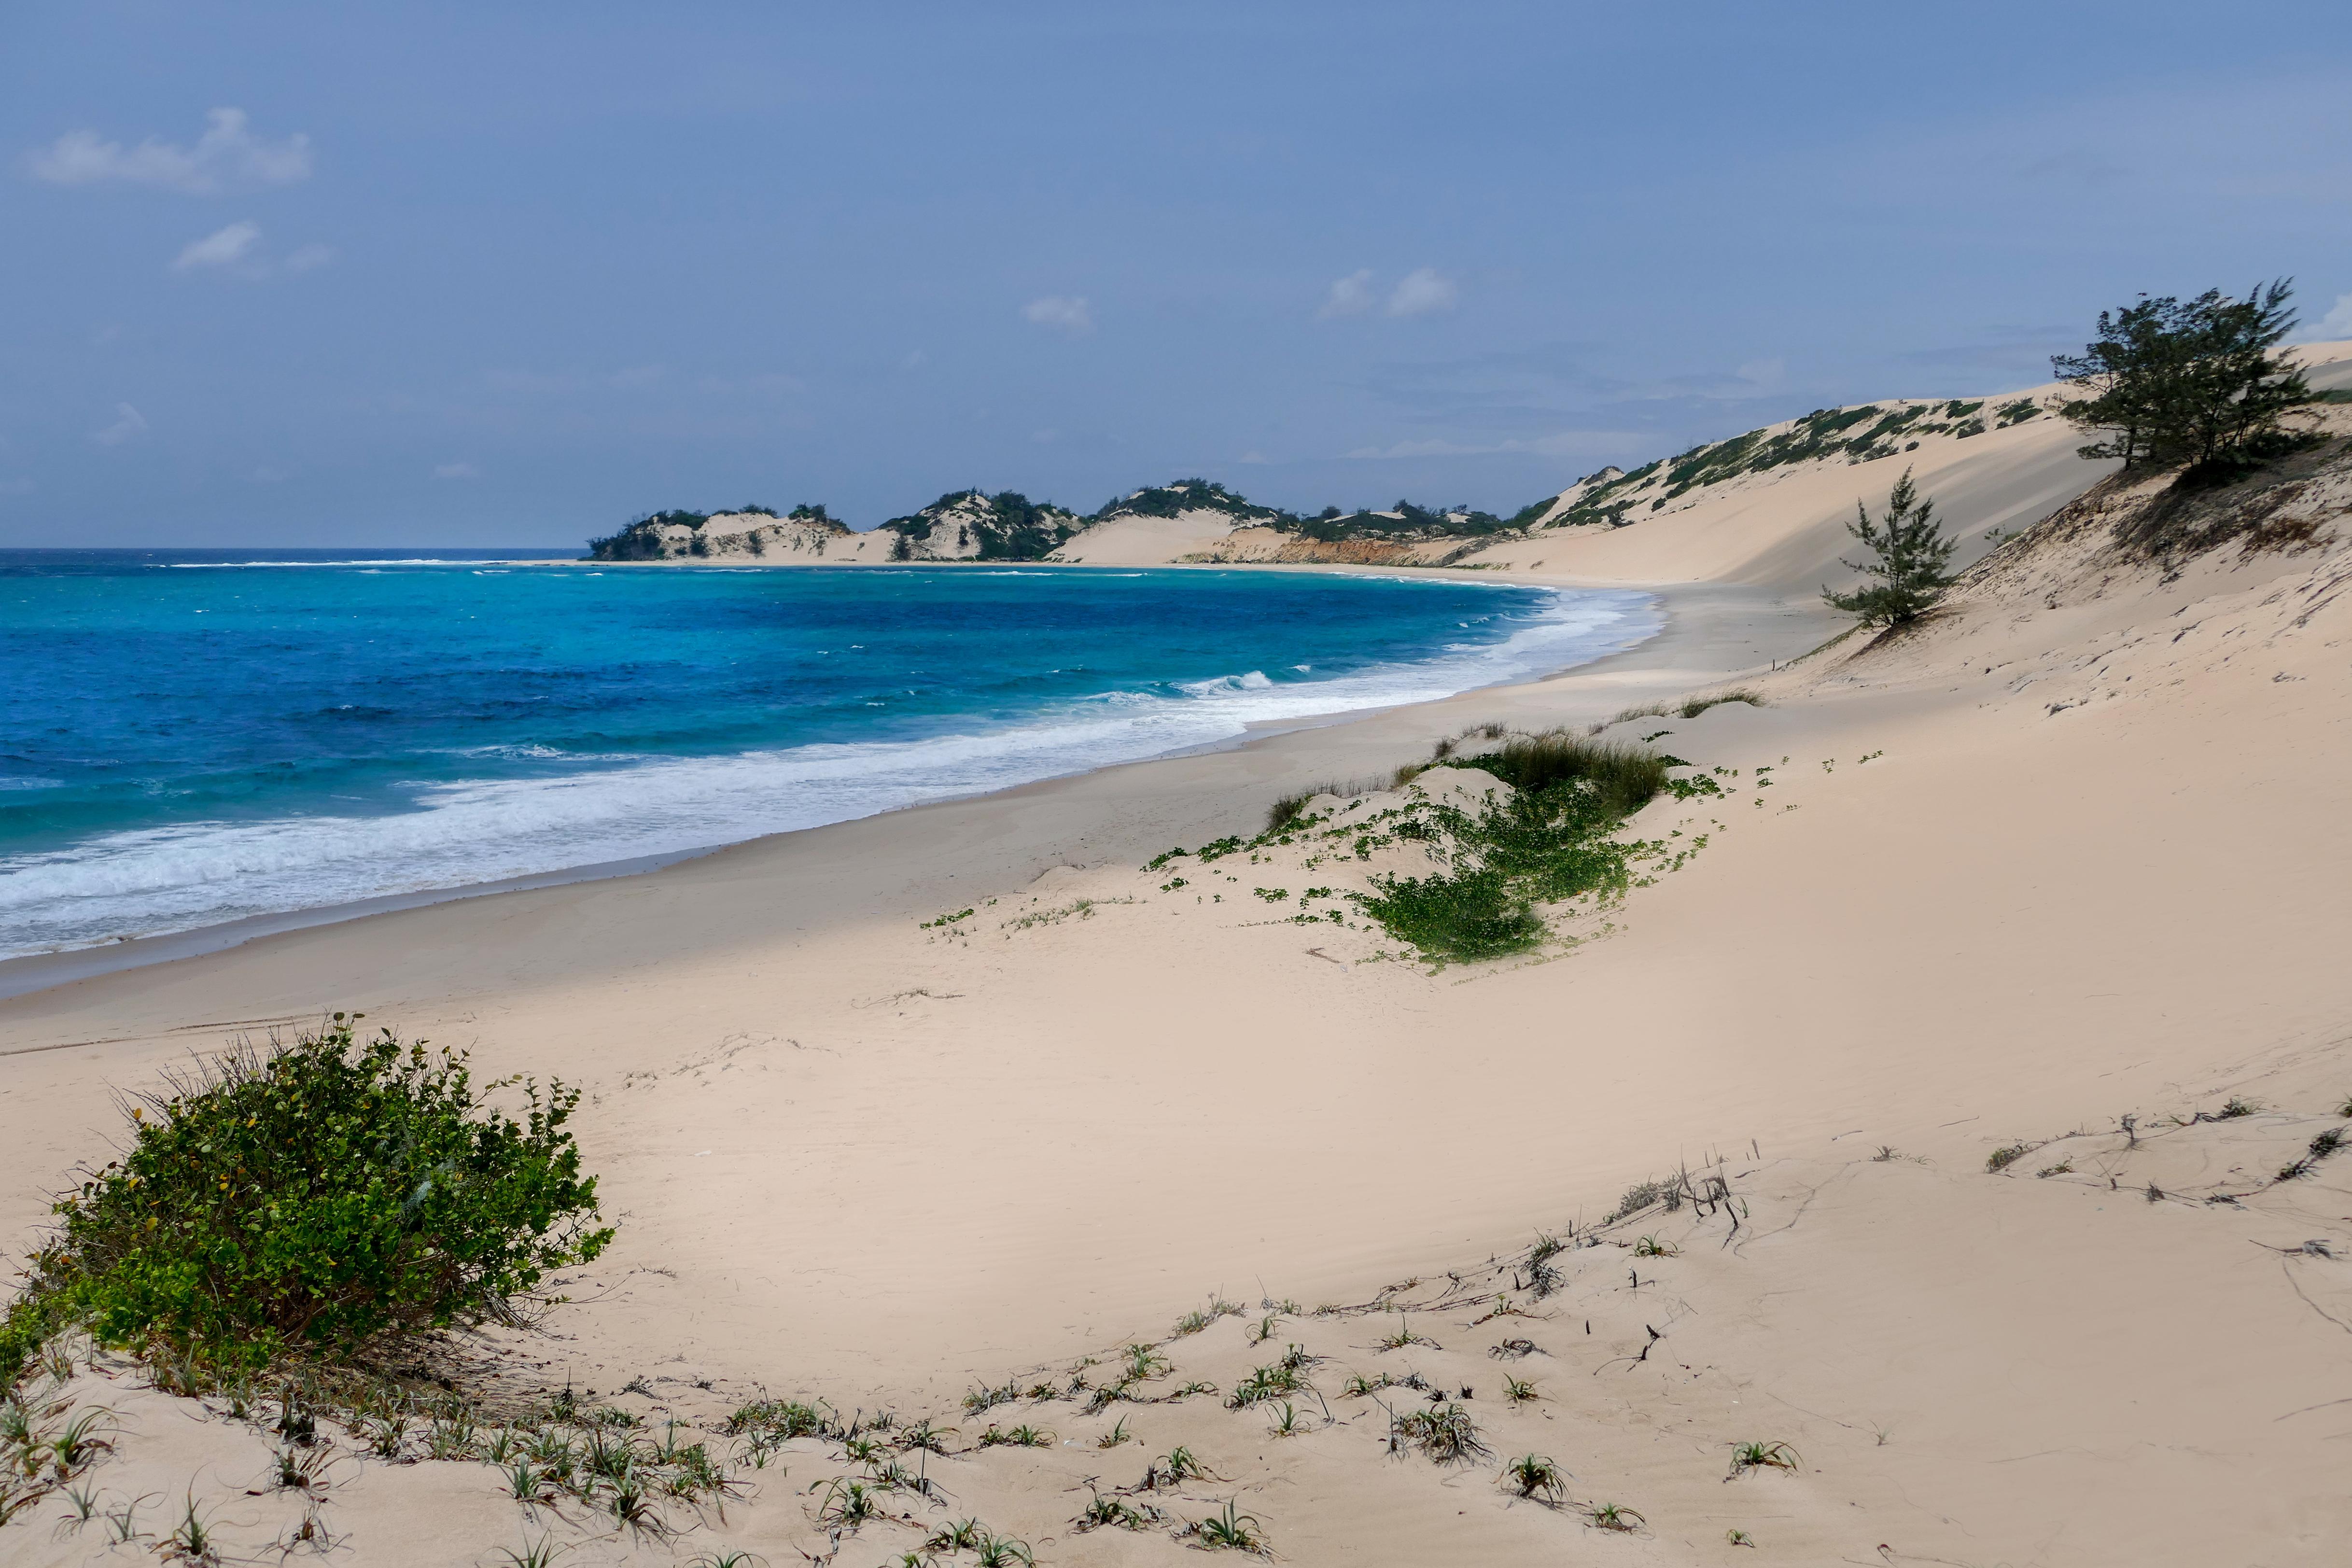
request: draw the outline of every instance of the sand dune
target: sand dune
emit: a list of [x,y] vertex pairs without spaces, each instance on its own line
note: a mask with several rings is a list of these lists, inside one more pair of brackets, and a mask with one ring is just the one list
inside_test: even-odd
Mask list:
[[[1489,565],[1670,587],[1665,637],[1569,678],[748,846],[652,875],[378,916],[0,1002],[0,1214],[24,1236],[39,1190],[108,1135],[110,1084],[142,1081],[190,1049],[338,1005],[476,1052],[488,1071],[559,1072],[588,1089],[580,1132],[622,1233],[541,1334],[499,1350],[512,1385],[579,1386],[707,1431],[757,1391],[955,1424],[961,1454],[924,1460],[953,1499],[838,1539],[812,1518],[811,1483],[852,1470],[838,1442],[794,1438],[743,1500],[673,1542],[506,1500],[489,1467],[344,1458],[317,1511],[360,1562],[483,1562],[546,1531],[594,1561],[682,1561],[723,1545],[853,1565],[897,1561],[947,1519],[976,1514],[1055,1563],[1177,1560],[1168,1531],[1235,1499],[1286,1562],[1533,1563],[1607,1552],[1663,1562],[1785,1562],[2332,1563],[2352,1528],[2332,1453],[2352,1410],[2352,1154],[2280,1181],[2349,1095],[2346,770],[2352,461],[2342,442],[2263,491],[2260,525],[2210,548],[2120,550],[2115,530],[2152,515],[2153,490],[2108,485],[1984,563],[1937,620],[1903,636],[1842,640],[1810,596],[1840,552],[1854,495],[1879,500],[1905,459],[1795,472],[1622,529],[1507,546]],[[1706,847],[1542,958],[1428,972],[1367,931],[1288,922],[1302,865],[1279,856],[1145,873],[1151,855],[1256,827],[1277,794],[1380,773],[1471,724],[1601,724],[1623,707],[1738,682],[1767,699],[1618,727],[1723,775],[1724,797],[1650,806],[1633,831]],[[245,1492],[268,1445],[108,1365],[58,1395],[118,1409],[124,1435],[92,1479],[111,1494],[210,1497],[243,1552],[299,1528],[301,1497]],[[1906,456],[1968,536],[2038,522],[2099,477],[2048,420]],[[1075,1531],[1092,1479],[1108,1494],[1182,1444],[1213,1474],[1128,1498],[1151,1528]],[[1391,1413],[1433,1407],[1465,1410],[1492,1455],[1454,1465],[1390,1448]],[[1135,1342],[1173,1363],[1098,1414],[1060,1391]],[[102,1550],[46,1500],[20,1560],[80,1563]],[[1685,1170],[1726,1190],[1605,1223],[1635,1183]],[[1560,1507],[1512,1499],[1499,1462],[1532,1451],[1570,1470]],[[1231,1410],[1235,1388],[1297,1343],[1311,1391]],[[969,1449],[992,1421],[1051,1428],[1049,1447]],[[1735,1443],[1788,1443],[1796,1462],[1731,1474]],[[1025,1396],[973,1416],[961,1396],[1011,1379]],[[1181,1337],[1170,1325],[1216,1298],[1245,1309]],[[1622,1504],[1642,1521],[1621,1535],[1566,1504]],[[1541,1280],[1528,1248],[1540,1232],[1570,1242]],[[1428,1386],[1345,1394],[1385,1372]]]

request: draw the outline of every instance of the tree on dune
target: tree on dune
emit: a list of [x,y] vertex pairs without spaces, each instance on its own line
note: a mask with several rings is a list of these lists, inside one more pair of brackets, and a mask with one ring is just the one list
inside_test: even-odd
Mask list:
[[1823,586],[1823,597],[1834,609],[1857,616],[1864,625],[1896,625],[1913,621],[1937,602],[1953,579],[1947,567],[1957,542],[1934,517],[1932,500],[1918,498],[1908,468],[1892,489],[1884,518],[1874,522],[1864,503],[1857,500],[1857,519],[1847,529],[1871,553],[1867,562],[1841,561],[1843,564],[1874,581],[1842,594]]
[[2192,471],[2230,468],[2292,448],[2304,439],[2283,426],[2284,415],[2315,399],[2299,370],[2277,349],[2296,324],[2290,279],[2254,287],[2242,300],[2211,289],[2189,300],[2141,295],[2137,303],[2099,316],[2096,339],[2081,354],[2053,356],[2056,375],[2088,395],[2058,409],[2067,420],[2106,436],[2079,449],[2084,458],[2121,458],[2126,466],[2186,464]]

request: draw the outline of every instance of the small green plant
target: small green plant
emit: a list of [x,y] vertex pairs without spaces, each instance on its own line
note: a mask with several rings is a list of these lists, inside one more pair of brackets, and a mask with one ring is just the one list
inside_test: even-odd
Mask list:
[[1269,1431],[1271,1436],[1277,1437],[1287,1437],[1299,1435],[1307,1429],[1301,1426],[1299,1414],[1292,1403],[1285,1401],[1278,1405],[1274,1413]]
[[811,1490],[824,1492],[814,1515],[818,1525],[852,1531],[866,1521],[882,1515],[881,1491],[869,1482],[835,1478],[815,1484]]
[[1125,1348],[1124,1372],[1127,1377],[1139,1381],[1155,1378],[1170,1371],[1171,1364],[1168,1357],[1159,1352],[1156,1347],[1147,1343],[1132,1343]]
[[1560,1501],[1565,1496],[1567,1474],[1550,1457],[1530,1453],[1513,1460],[1506,1466],[1500,1479],[1503,1485],[1516,1488],[1519,1497],[1550,1505]]
[[1304,1360],[1286,1359],[1256,1368],[1243,1378],[1224,1402],[1228,1408],[1238,1410],[1283,1396],[1309,1391],[1312,1385],[1303,1374]]
[[944,1455],[948,1452],[946,1438],[955,1428],[940,1428],[926,1418],[902,1428],[898,1436],[898,1445],[903,1452],[920,1450]]
[[1735,1528],[1727,1531],[1727,1543],[1736,1546],[1754,1547],[1755,1542],[1746,1531]]
[[2222,1109],[2215,1116],[2215,1120],[2229,1120],[2252,1115],[2261,1109],[2257,1103],[2234,1096],[2226,1101]]
[[210,1528],[194,1501],[192,1490],[186,1498],[182,1519],[166,1538],[167,1544],[178,1557],[190,1563],[208,1563],[217,1561],[217,1542]]
[[1643,1527],[1647,1521],[1637,1510],[1611,1502],[1590,1505],[1585,1511],[1587,1519],[1594,1527],[1615,1531],[1631,1532]]
[[1138,1531],[1147,1527],[1150,1521],[1143,1511],[1116,1498],[1106,1498],[1097,1491],[1076,1522],[1075,1528],[1080,1532],[1104,1527]]
[[992,1424],[979,1437],[978,1446],[983,1448],[1004,1446],[1035,1448],[1053,1446],[1055,1434],[1028,1424],[1023,1424],[1006,1431]]
[[1174,1337],[1185,1337],[1202,1331],[1224,1316],[1242,1314],[1242,1309],[1236,1304],[1213,1297],[1207,1308],[1188,1312],[1177,1321],[1172,1330]]
[[1136,1489],[1150,1491],[1164,1487],[1173,1487],[1192,1479],[1215,1479],[1187,1447],[1180,1446],[1148,1464],[1145,1473]]
[[1679,1256],[1680,1248],[1671,1242],[1663,1240],[1654,1235],[1645,1235],[1639,1238],[1634,1246],[1633,1252],[1636,1257],[1648,1258],[1664,1258]]
[[1020,1398],[1020,1390],[1016,1384],[1009,1382],[999,1387],[980,1386],[970,1391],[963,1396],[962,1405],[967,1414],[977,1415],[982,1414],[998,1405],[1014,1402]]
[[1731,1476],[1735,1478],[1750,1470],[1768,1468],[1794,1472],[1801,1462],[1796,1452],[1785,1442],[1747,1441],[1734,1446],[1730,1469]]
[[519,1458],[509,1462],[504,1468],[511,1496],[518,1500],[528,1502],[540,1500],[546,1491],[546,1479],[529,1459]]
[[1233,1550],[1260,1554],[1265,1551],[1261,1523],[1253,1515],[1238,1512],[1236,1501],[1228,1500],[1220,1514],[1196,1521],[1192,1531],[1202,1547],[1208,1550]]
[[982,1542],[989,1538],[987,1529],[975,1517],[940,1526],[923,1544],[928,1551],[953,1552],[978,1548]]
[[1986,1162],[1987,1172],[1999,1173],[2032,1152],[2031,1146],[2021,1142],[1997,1149],[1989,1155]]
[[977,1543],[974,1568],[1034,1568],[1034,1558],[1030,1547],[1020,1540],[990,1534],[984,1537]]
[[1121,1417],[1109,1431],[1097,1439],[1097,1447],[1106,1449],[1115,1447],[1131,1440],[1126,1418]]
[[1404,1349],[1417,1345],[1439,1348],[1435,1342],[1415,1332],[1411,1327],[1409,1321],[1400,1314],[1397,1321],[1397,1327],[1376,1341],[1377,1349],[1384,1352]]
[[1542,1397],[1532,1381],[1525,1380],[1505,1374],[1505,1393],[1507,1403],[1517,1405],[1537,1401]]
[[557,1543],[552,1537],[544,1535],[536,1542],[526,1540],[520,1552],[509,1548],[500,1548],[509,1568],[551,1568],[566,1548]]
[[1471,1415],[1459,1403],[1449,1403],[1392,1416],[1391,1446],[1411,1445],[1436,1463],[1467,1462],[1488,1453]]

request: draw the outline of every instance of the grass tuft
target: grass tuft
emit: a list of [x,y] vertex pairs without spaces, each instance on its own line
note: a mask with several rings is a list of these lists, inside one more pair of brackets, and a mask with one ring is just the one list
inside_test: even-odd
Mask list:
[[1468,1462],[1489,1453],[1469,1412],[1454,1402],[1392,1416],[1391,1447],[1409,1444],[1437,1463]]
[[1735,1478],[1753,1469],[1770,1468],[1790,1472],[1800,1468],[1801,1460],[1796,1452],[1785,1442],[1748,1441],[1734,1445],[1729,1474]]
[[1266,1551],[1260,1523],[1254,1516],[1238,1512],[1235,1500],[1228,1500],[1221,1513],[1195,1522],[1191,1531],[1202,1548],[1212,1551],[1233,1550],[1262,1555]]
[[1595,1528],[1622,1532],[1632,1532],[1644,1526],[1647,1521],[1637,1510],[1612,1502],[1590,1505],[1584,1511],[1588,1520]]
[[1550,1458],[1530,1453],[1511,1461],[1503,1469],[1499,1484],[1517,1488],[1518,1497],[1548,1504],[1555,1504],[1564,1498],[1568,1473]]

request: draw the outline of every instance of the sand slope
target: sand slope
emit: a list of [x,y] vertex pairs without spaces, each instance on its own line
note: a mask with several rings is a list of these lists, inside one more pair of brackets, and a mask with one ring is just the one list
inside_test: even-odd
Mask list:
[[[977,1512],[1055,1563],[1179,1561],[1166,1529],[1237,1497],[1286,1562],[1541,1562],[1611,1552],[1646,1561],[1759,1562],[2330,1563],[2352,1527],[2333,1456],[2352,1418],[2352,1156],[2276,1181],[2352,1093],[2347,900],[2352,464],[2341,448],[2174,521],[2244,515],[2254,531],[2192,552],[2115,548],[2160,497],[2110,486],[1991,559],[1934,625],[1769,670],[1822,640],[1819,617],[1733,595],[1679,601],[1687,637],[1569,679],[749,847],[651,876],[383,916],[0,1003],[0,1186],[14,1235],[38,1217],[27,1196],[105,1135],[108,1083],[142,1079],[191,1046],[334,1005],[476,1049],[488,1070],[562,1071],[591,1090],[581,1130],[622,1236],[514,1370],[590,1387],[707,1425],[757,1388],[984,1426],[1034,1419],[1055,1445],[936,1460],[955,1499],[920,1520]],[[1771,702],[1627,726],[1727,778],[1725,799],[1653,806],[1637,830],[1707,845],[1562,955],[1437,974],[1387,958],[1369,932],[1284,923],[1299,868],[1275,860],[1143,874],[1147,855],[1252,826],[1274,793],[1399,762],[1469,721],[1599,721],[1630,700],[1727,680],[1742,668]],[[594,1561],[669,1560],[737,1542],[774,1561],[896,1561],[921,1531],[877,1522],[837,1543],[810,1520],[807,1484],[846,1469],[838,1446],[806,1438],[727,1516],[673,1545],[499,1500],[484,1467],[352,1459],[323,1506],[360,1562],[484,1561],[546,1528]],[[67,1392],[121,1407],[128,1431],[91,1479],[112,1494],[198,1491],[238,1513],[249,1552],[301,1511],[243,1494],[247,1439],[124,1379]],[[1803,587],[1842,499],[1802,477],[1738,510],[1603,535],[1632,581],[1706,564]],[[1055,1382],[1131,1339],[1156,1342],[1213,1291],[1250,1310],[1166,1346],[1175,1369],[1098,1416],[1066,1398],[962,1416],[973,1384]],[[1473,1414],[1496,1458],[1456,1467],[1384,1451],[1389,1411],[1426,1405],[1422,1390],[1350,1398],[1346,1379],[1411,1370]],[[1979,517],[2029,511],[2083,478],[2021,438],[2010,479],[1975,454],[1927,487]],[[1160,1529],[1073,1534],[1088,1476],[1113,1489],[1182,1442],[1220,1478],[1149,1495]],[[1641,1511],[1630,1536],[1507,1497],[1495,1461],[1536,1450],[1570,1468],[1570,1497]],[[1292,1342],[1315,1356],[1298,1436],[1221,1399]],[[1630,1183],[1683,1166],[1725,1177],[1734,1207],[1647,1209],[1601,1227]],[[23,1537],[29,1562],[99,1556],[53,1498]],[[1786,1440],[1802,1468],[1726,1479],[1731,1443]],[[1539,1229],[1574,1238],[1558,1291],[1532,1289],[1525,1249]],[[2168,1126],[2240,1095],[2258,1114]],[[1510,1408],[1504,1374],[1532,1378],[1544,1397]],[[1093,1447],[1123,1413],[1141,1447]],[[2037,1144],[1998,1175],[1988,1153]],[[1161,1401],[1195,1377],[1220,1393]]]

